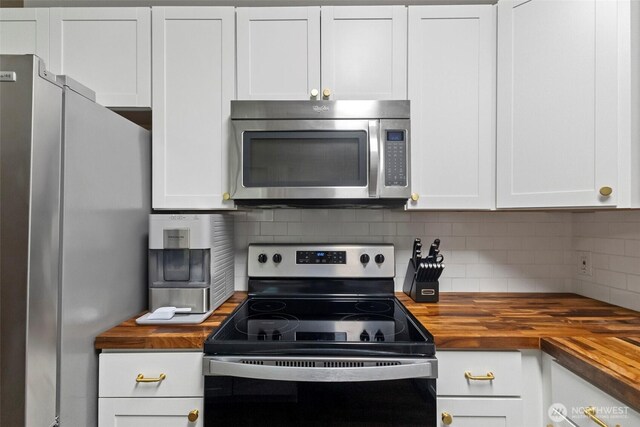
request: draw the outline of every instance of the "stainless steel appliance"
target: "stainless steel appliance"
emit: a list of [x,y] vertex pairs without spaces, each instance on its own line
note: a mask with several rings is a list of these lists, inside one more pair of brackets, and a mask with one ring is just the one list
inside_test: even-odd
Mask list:
[[146,303],[146,239],[150,206],[150,133],[94,102],[94,94],[71,79],[49,73],[40,59],[32,55],[0,55],[0,426],[95,426],[97,421],[97,356],[93,345],[95,336],[142,310]]
[[204,313],[214,310],[234,293],[234,275],[233,246],[234,225],[233,218],[225,214],[156,214],[150,215],[149,228],[149,300],[150,312],[162,307],[190,308],[192,313]]
[[318,204],[368,204],[383,205],[404,204],[410,195],[410,101],[343,101],[231,101],[231,114],[235,143],[230,151],[230,196],[238,204],[256,205],[277,204],[295,205]]
[[395,253],[393,245],[249,245],[248,259],[249,297],[204,343],[205,402],[204,426],[225,425],[243,426],[266,425],[289,426],[436,426],[436,392],[437,362],[433,337],[402,305],[394,296]]

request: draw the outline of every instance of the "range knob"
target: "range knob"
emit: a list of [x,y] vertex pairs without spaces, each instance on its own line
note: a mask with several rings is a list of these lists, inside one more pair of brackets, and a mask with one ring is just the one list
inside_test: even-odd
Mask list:
[[275,253],[272,258],[274,263],[280,263],[282,260],[282,255],[278,253]]
[[370,341],[370,337],[369,333],[365,330],[363,330],[363,331],[360,335],[360,341],[364,342],[368,342]]
[[258,255],[258,262],[264,264],[262,263],[266,263],[268,258],[266,254],[262,253]]
[[370,258],[368,254],[362,254],[360,258],[360,262],[363,264],[367,264],[370,260]]
[[384,255],[380,254],[377,254],[375,257],[375,262],[379,264],[381,264],[383,263],[385,259]]

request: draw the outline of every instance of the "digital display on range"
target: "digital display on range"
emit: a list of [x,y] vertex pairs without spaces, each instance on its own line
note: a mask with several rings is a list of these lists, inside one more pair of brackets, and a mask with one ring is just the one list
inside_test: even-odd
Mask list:
[[296,264],[346,264],[346,251],[296,251]]

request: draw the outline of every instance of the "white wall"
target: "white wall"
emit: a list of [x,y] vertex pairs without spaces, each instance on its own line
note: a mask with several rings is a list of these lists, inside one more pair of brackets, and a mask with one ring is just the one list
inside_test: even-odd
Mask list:
[[396,247],[396,290],[401,289],[413,239],[420,236],[426,247],[438,236],[441,240],[441,248],[445,257],[446,268],[440,281],[441,291],[571,292],[573,283],[572,279],[576,270],[572,245],[572,214],[568,212],[538,212],[534,213],[514,212],[422,212],[412,213],[401,211],[362,209],[275,209],[236,213],[236,289],[246,289],[246,247],[249,242],[343,242],[372,243],[381,242],[394,243]]
[[607,211],[609,212],[579,213],[573,213],[573,247],[575,251],[590,251],[592,255],[592,276],[579,275],[576,268],[574,289],[577,293],[614,304],[640,311],[640,211]]

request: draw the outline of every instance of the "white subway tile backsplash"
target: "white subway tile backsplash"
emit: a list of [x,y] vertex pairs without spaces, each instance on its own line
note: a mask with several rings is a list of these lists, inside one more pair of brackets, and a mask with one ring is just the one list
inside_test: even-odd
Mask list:
[[[434,238],[440,238],[446,267],[440,282],[440,291],[529,292],[574,292],[640,310],[640,211],[618,211],[581,213],[559,212],[412,212],[380,209],[265,209],[233,213],[236,223],[236,283],[238,289],[246,289],[246,245],[253,242],[304,243],[352,243],[393,243],[396,247],[396,289],[401,289],[413,239],[420,236],[426,249]],[[577,251],[592,252],[592,276],[577,275]]]
[[355,217],[356,221],[361,222],[379,222],[383,221],[384,217],[383,211],[378,209],[357,209],[355,212]]
[[471,236],[466,238],[466,248],[473,250],[480,250],[493,249],[493,237],[481,237]]
[[452,288],[454,292],[476,292],[480,291],[479,279],[473,278],[453,278],[452,283]]
[[592,251],[592,259],[593,277],[579,275],[576,267],[573,285],[575,292],[594,298],[640,311],[640,211],[624,210],[572,214],[573,225],[572,246],[574,251]]
[[595,277],[595,282],[602,285],[616,288],[621,289],[627,289],[627,276],[626,274],[614,271],[598,269],[595,269],[594,273]]
[[397,232],[396,223],[379,222],[381,223],[370,223],[370,235],[387,236],[397,236],[396,230]]
[[616,239],[594,238],[593,241],[593,252],[614,255],[625,255],[625,241],[622,239]]
[[261,222],[260,225],[260,234],[268,236],[280,236],[287,235],[287,222]]

